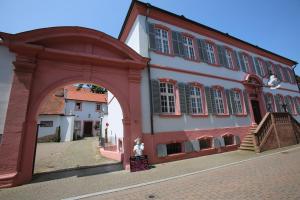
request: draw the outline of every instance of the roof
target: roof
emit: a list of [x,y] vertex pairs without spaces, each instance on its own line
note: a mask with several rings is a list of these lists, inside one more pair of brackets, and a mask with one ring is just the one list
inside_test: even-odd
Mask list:
[[296,61],[292,60],[272,52],[262,48],[240,39],[230,35],[227,33],[225,33],[210,27],[187,18],[185,16],[176,14],[162,9],[151,5],[150,3],[144,3],[136,0],[132,0],[131,4],[127,13],[127,15],[120,31],[118,38],[120,40],[122,35],[123,35],[126,25],[127,24],[134,7],[134,5],[139,4],[145,7],[153,9],[166,14],[177,18],[184,21],[203,28],[221,35],[231,39],[233,39],[237,41],[255,48],[259,50],[263,51],[268,54],[284,59],[294,64],[294,65],[298,64]]
[[107,94],[104,94],[92,93],[89,88],[82,88],[79,90],[78,91],[76,86],[67,86],[63,89],[65,89],[65,99],[81,101],[87,101],[94,102],[107,103]]
[[50,115],[63,115],[64,113],[64,96],[63,94],[64,90],[65,89],[61,88],[56,91],[56,92],[49,94],[43,102],[42,106],[41,106],[39,114]]

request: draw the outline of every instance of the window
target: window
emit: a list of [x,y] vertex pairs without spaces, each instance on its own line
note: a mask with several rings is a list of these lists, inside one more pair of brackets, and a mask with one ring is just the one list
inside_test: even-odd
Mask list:
[[223,95],[221,89],[214,89],[214,95],[216,110],[217,114],[225,114],[224,104],[223,99]]
[[195,60],[195,56],[193,44],[193,39],[189,37],[183,36],[183,42],[186,53],[189,59]]
[[53,121],[40,121],[40,127],[53,127]]
[[284,108],[283,104],[284,106],[284,100],[282,96],[278,95],[278,100],[279,102],[278,103],[280,107],[281,108],[276,108],[279,110],[276,112],[285,112]]
[[81,130],[81,121],[74,121],[74,129],[77,130]]
[[233,60],[232,51],[228,49],[226,49],[225,52],[226,58],[228,62],[228,66],[230,69],[234,69],[234,64]]
[[242,58],[243,56],[243,58],[246,70],[246,72],[250,72],[250,66],[249,57],[247,55],[243,54]]
[[267,94],[266,101],[267,99],[266,105],[267,103],[266,107],[267,105],[267,111],[270,112],[275,112],[273,98],[271,94],[269,94],[268,96]]
[[191,112],[194,114],[199,114],[204,113],[203,110],[203,102],[201,96],[202,98],[202,93],[200,88],[196,86],[192,86],[191,89],[190,95],[191,105]]
[[206,45],[207,52],[208,56],[208,59],[211,64],[216,64],[216,61],[214,48],[213,44],[207,42]]
[[295,108],[292,100],[290,96],[288,96],[286,97],[286,101],[287,107],[290,109],[286,109],[291,113],[289,114],[295,114]]
[[259,59],[257,60],[258,66],[260,69],[262,76],[265,76],[263,64],[262,60]]
[[200,138],[199,141],[200,149],[207,149],[212,147],[212,138],[210,137],[203,137],[205,138]]
[[242,114],[243,112],[242,102],[241,99],[241,95],[240,91],[234,91],[233,94],[234,98],[233,99],[236,106],[237,112],[237,114]]
[[161,84],[160,82],[160,86],[161,102],[161,109],[162,113],[175,113],[175,96],[174,85],[171,83],[166,83],[162,82]]
[[97,102],[96,107],[96,111],[99,111],[100,113],[101,109],[101,104],[98,104]]
[[229,145],[233,145],[234,143],[234,136],[231,134],[227,134],[229,135],[224,135],[223,137],[225,145],[225,146]]
[[167,147],[167,153],[168,155],[172,154],[181,153],[181,143],[171,143],[166,145]]
[[155,29],[155,39],[157,46],[158,51],[164,53],[169,54],[169,44],[168,35],[168,31],[162,29],[156,28]]
[[75,105],[75,110],[78,111],[82,110],[82,103],[80,102],[76,102]]

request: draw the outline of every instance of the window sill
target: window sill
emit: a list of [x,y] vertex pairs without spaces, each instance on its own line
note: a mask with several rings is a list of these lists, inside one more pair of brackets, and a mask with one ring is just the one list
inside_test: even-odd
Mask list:
[[175,57],[175,55],[174,54],[166,53],[161,52],[157,50],[153,50],[153,53],[154,51],[157,55],[158,54],[171,57]]
[[220,64],[216,64],[206,63],[208,64],[215,67],[221,67],[221,65]]
[[161,114],[158,116],[162,117],[167,118],[178,118],[182,116],[181,114]]
[[182,156],[186,154],[185,152],[180,152],[182,153],[176,153],[167,155],[166,157],[172,158],[173,157],[178,157]]
[[204,114],[190,114],[191,117],[196,117],[194,118],[201,117],[208,117],[208,114],[206,113]]
[[249,115],[245,114],[236,114],[233,116],[240,117],[247,117]]
[[229,117],[231,115],[227,114],[215,114],[216,117]]
[[188,61],[193,62],[199,63],[200,61],[201,60],[195,59],[185,58],[184,56],[184,60]]

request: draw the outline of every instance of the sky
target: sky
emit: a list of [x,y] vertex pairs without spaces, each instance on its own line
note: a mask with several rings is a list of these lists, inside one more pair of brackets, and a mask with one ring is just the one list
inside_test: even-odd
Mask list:
[[[185,17],[226,33],[243,40],[298,62],[300,62],[300,0],[187,0],[143,0],[143,2],[151,3],[152,5]],[[0,32],[15,33],[26,31],[39,28],[58,26],[80,26],[98,30],[117,38],[121,28],[132,0],[32,0],[0,0]],[[296,68],[296,74],[300,75],[300,64]]]

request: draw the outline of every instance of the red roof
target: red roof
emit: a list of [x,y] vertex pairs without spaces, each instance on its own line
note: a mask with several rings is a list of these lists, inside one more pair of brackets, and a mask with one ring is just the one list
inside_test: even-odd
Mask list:
[[78,91],[76,86],[66,86],[65,89],[65,97],[66,99],[82,101],[89,101],[96,102],[107,103],[107,94],[104,94],[92,93],[89,88],[82,88],[79,90]]
[[51,94],[49,94],[43,102],[41,107],[40,108],[39,114],[55,115],[59,115],[64,114],[64,97],[63,93],[64,91],[62,87],[55,92]]

